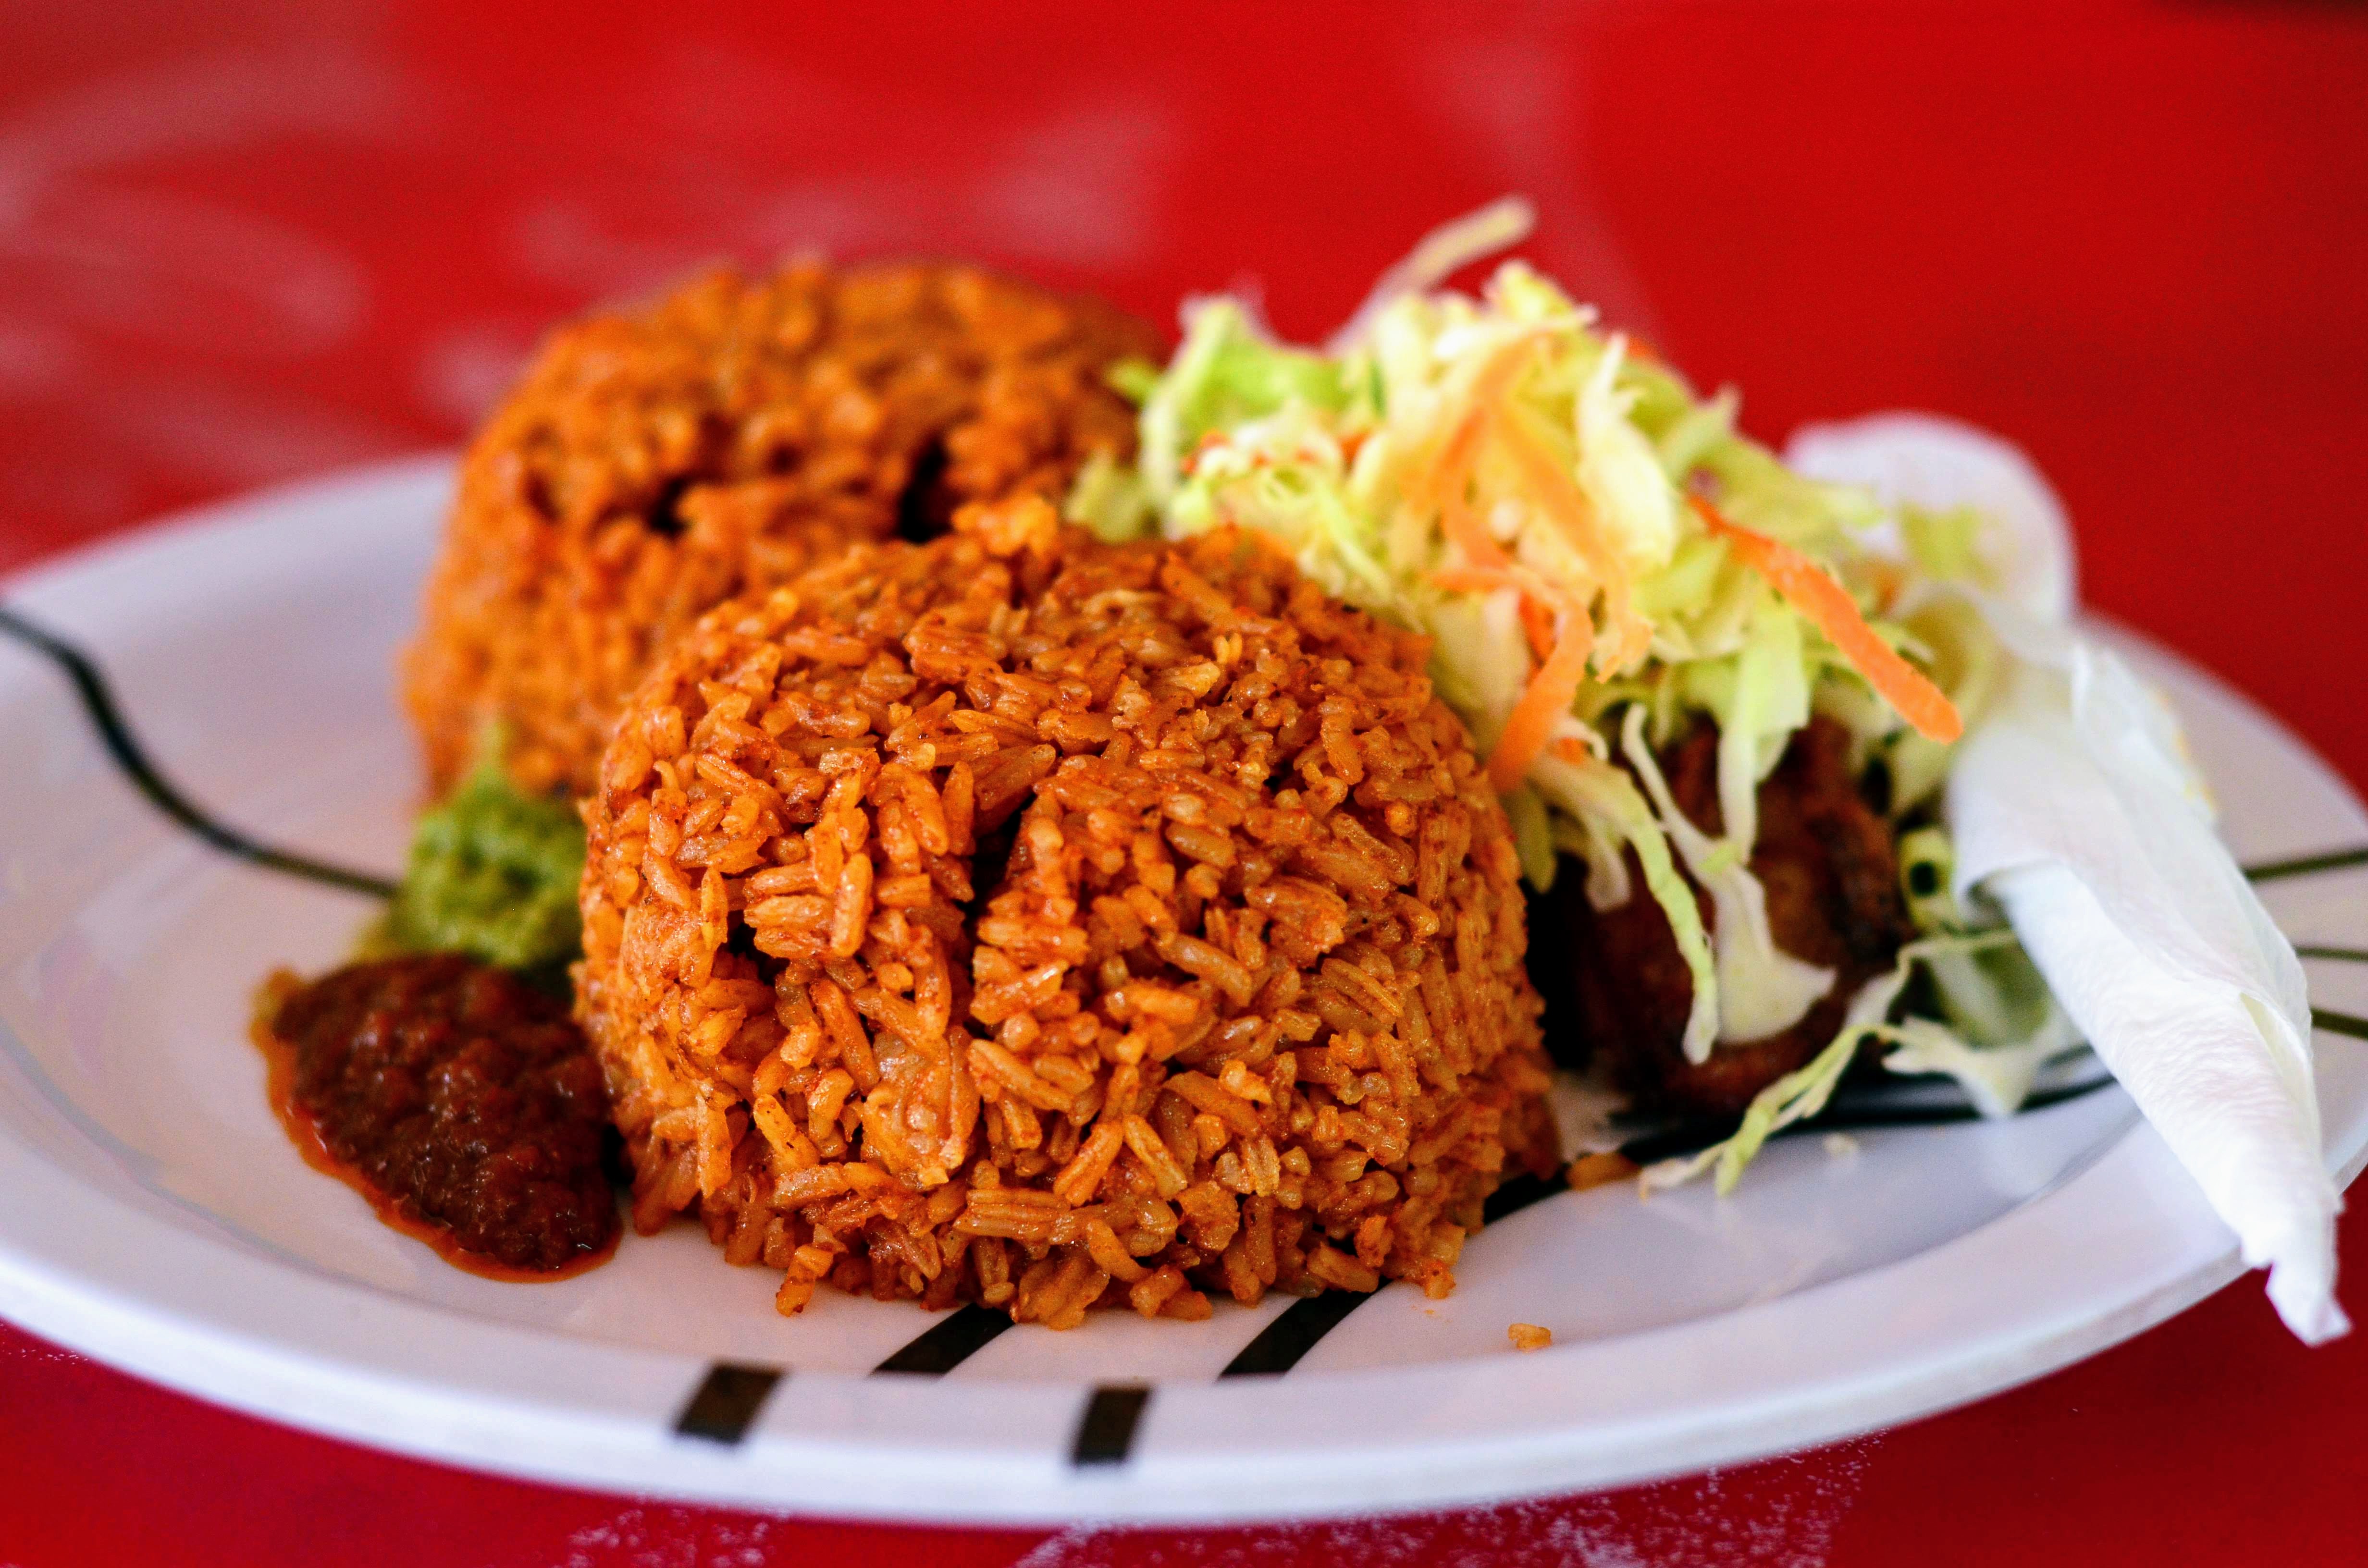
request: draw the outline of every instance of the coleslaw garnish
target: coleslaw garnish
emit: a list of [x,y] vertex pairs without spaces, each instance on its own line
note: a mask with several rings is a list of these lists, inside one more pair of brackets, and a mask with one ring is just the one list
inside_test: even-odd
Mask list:
[[1734,1134],[1695,1153],[1656,1163],[1641,1173],[1640,1185],[1647,1193],[1682,1184],[1714,1167],[1714,1188],[1723,1195],[1732,1190],[1770,1136],[1824,1110],[1861,1045],[1869,1040],[1895,1041],[1902,1051],[1924,1050],[1949,1062],[1948,1068],[1910,1068],[1969,1074],[1985,1090],[1975,1097],[1986,1115],[2009,1115],[2028,1091],[2032,1068],[2064,1047],[2051,1036],[2020,1043],[2005,1053],[1975,1048],[1942,1025],[1921,1019],[1886,1021],[1917,966],[1946,955],[1964,956],[2013,945],[2013,931],[2001,926],[1985,932],[1922,938],[1901,948],[1893,969],[1866,982],[1852,997],[1839,1032],[1808,1063],[1772,1083],[1753,1099]]
[[[1518,259],[1500,264],[1475,294],[1440,288],[1453,271],[1527,233],[1527,205],[1502,202],[1433,232],[1320,351],[1277,342],[1247,301],[1218,296],[1188,302],[1178,352],[1143,397],[1137,474],[1131,487],[1089,468],[1070,504],[1108,538],[1155,529],[1174,537],[1235,524],[1272,541],[1325,591],[1431,638],[1436,688],[1470,727],[1510,813],[1525,875],[1543,888],[1565,854],[1583,867],[1588,901],[1610,909],[1644,890],[1664,911],[1693,984],[1681,1050],[1697,1064],[1722,1044],[1763,1039],[1798,1025],[1838,977],[1777,947],[1752,861],[1759,789],[1814,713],[1845,724],[1858,767],[1896,764],[1898,811],[1928,802],[1997,662],[1979,646],[1987,632],[1931,598],[1935,585],[1983,585],[1978,517],[1882,506],[1867,491],[1806,479],[1739,431],[1733,391],[1701,397],[1673,370]],[[1738,1173],[1770,1129],[1827,1095],[1863,1038],[1889,1039],[1897,1062],[1984,1082],[1983,1108],[2014,1100],[2016,1069],[1987,1052],[2016,1044],[1979,1014],[1995,989],[1978,955],[2012,939],[1948,931],[1917,949],[1945,1016],[1895,1025],[1864,991],[1853,1000],[1849,1050],[1839,1040],[1757,1104],[1726,1168]],[[1716,729],[1720,833],[1708,834],[1677,809],[1654,755],[1703,722]]]

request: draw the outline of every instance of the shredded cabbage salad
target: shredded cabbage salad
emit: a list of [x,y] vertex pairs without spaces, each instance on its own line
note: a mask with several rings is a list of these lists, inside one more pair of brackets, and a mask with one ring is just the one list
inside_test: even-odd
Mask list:
[[[1100,463],[1082,474],[1066,511],[1106,538],[1189,534],[1229,524],[1265,532],[1330,594],[1431,637],[1436,689],[1468,724],[1507,802],[1527,877],[1543,890],[1565,854],[1585,865],[1587,896],[1603,909],[1648,895],[1663,907],[1694,982],[1688,1058],[1790,1028],[1835,984],[1837,975],[1784,953],[1770,938],[1763,889],[1750,869],[1758,789],[1813,713],[1847,726],[1858,765],[1886,767],[1917,941],[1850,1003],[1844,1030],[1814,1062],[1763,1092],[1735,1137],[1689,1164],[1731,1184],[1770,1131],[1821,1109],[1864,1040],[1884,1040],[1895,1070],[1952,1074],[1987,1113],[2018,1107],[2040,1062],[2075,1042],[1994,910],[1963,911],[1948,894],[1946,833],[1927,824],[1955,740],[1993,696],[2003,656],[1967,590],[1992,588],[1979,514],[1884,508],[1869,492],[1807,480],[1738,430],[1735,392],[1702,397],[1656,355],[1519,260],[1504,262],[1475,296],[1438,289],[1445,277],[1526,233],[1527,207],[1506,201],[1427,237],[1324,349],[1279,343],[1245,301],[1221,295],[1187,303],[1182,341],[1165,370],[1123,383],[1140,401],[1140,457],[1132,473]],[[1715,725],[1723,835],[1708,835],[1676,809],[1653,755],[1702,718]]]

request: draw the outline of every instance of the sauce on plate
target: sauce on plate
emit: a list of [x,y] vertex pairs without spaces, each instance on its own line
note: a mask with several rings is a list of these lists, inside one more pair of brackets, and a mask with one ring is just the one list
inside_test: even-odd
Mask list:
[[620,1235],[618,1203],[605,1167],[612,1133],[601,1072],[564,1005],[507,972],[453,953],[384,958],[348,965],[308,984],[283,971],[266,983],[255,1033],[269,1062],[271,1103],[308,1162],[358,1187],[389,1224],[429,1244],[453,1264],[494,1278],[542,1280],[571,1276],[607,1258]]

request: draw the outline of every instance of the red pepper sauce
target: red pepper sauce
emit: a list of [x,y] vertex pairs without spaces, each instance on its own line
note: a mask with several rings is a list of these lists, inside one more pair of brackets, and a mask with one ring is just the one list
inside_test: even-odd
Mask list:
[[599,1068],[564,1006],[505,972],[455,955],[424,955],[353,963],[309,984],[284,971],[265,982],[252,1034],[268,1059],[269,1101],[305,1162],[357,1189],[387,1225],[431,1246],[450,1264],[485,1278],[524,1283],[574,1278],[612,1256],[621,1228],[603,1155],[611,1132]]

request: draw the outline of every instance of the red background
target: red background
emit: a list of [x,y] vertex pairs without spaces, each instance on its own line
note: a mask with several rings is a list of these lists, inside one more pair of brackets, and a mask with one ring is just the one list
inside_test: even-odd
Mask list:
[[[0,567],[21,563],[195,500],[459,437],[550,319],[723,255],[954,253],[1099,290],[1164,320],[1182,292],[1253,280],[1286,333],[1320,335],[1428,224],[1511,188],[1540,203],[1534,256],[1705,382],[1742,386],[1748,426],[1776,437],[1804,419],[1901,405],[1952,411],[2021,441],[2057,482],[2082,529],[2086,596],[2235,680],[2366,784],[2368,734],[2353,723],[2368,629],[2358,603],[2368,443],[2368,16],[2359,6],[1987,6],[1699,4],[1325,10],[1201,5],[1161,14],[1077,6],[620,7],[250,3],[184,8],[133,4],[0,10]],[[0,1563],[27,1568],[126,1562],[511,1565],[1111,1562],[1816,1563],[2350,1561],[2368,1551],[2368,1343],[2303,1351],[2247,1280],[2128,1346],[1967,1410],[1802,1457],[1613,1494],[1358,1526],[1158,1535],[886,1529],[675,1507],[472,1476],[301,1435],[162,1393],[0,1326]]]

